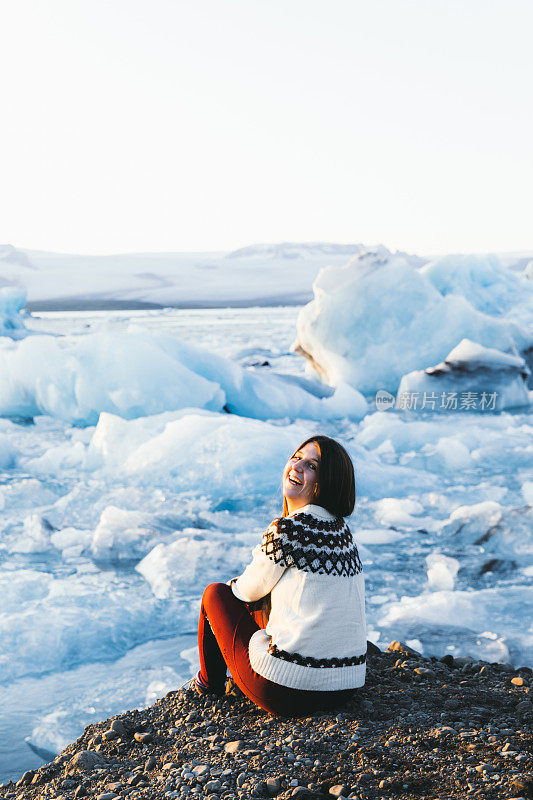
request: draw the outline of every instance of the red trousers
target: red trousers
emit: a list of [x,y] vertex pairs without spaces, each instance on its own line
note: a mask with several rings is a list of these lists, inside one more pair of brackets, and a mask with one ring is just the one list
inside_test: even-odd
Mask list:
[[356,690],[324,691],[299,690],[277,684],[261,676],[252,669],[249,657],[248,646],[251,636],[260,628],[244,602],[237,599],[228,585],[220,583],[208,585],[203,594],[199,624],[198,637],[201,669],[200,674],[201,680],[215,693],[223,695],[225,690],[226,666],[237,685],[250,700],[271,714],[286,716],[308,716],[318,710],[329,710],[348,700]]

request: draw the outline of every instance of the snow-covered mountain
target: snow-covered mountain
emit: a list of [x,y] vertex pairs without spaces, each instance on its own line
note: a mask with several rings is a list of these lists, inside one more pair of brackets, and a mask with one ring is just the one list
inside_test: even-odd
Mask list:
[[[352,257],[366,250],[363,244],[338,244],[315,242],[252,245],[232,252],[150,253],[89,256],[17,249],[11,245],[0,246],[0,286],[21,285],[26,289],[29,310],[165,307],[232,307],[258,305],[304,304],[312,298],[312,284],[319,270],[326,265],[340,266]],[[427,259],[404,254],[415,267],[421,266]]]

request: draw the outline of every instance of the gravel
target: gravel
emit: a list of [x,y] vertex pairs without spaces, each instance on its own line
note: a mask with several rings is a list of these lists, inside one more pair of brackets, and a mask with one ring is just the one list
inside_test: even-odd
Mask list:
[[148,800],[247,800],[251,798],[380,800],[391,797],[406,800],[522,797],[533,800],[533,706],[530,693],[533,672],[525,667],[515,670],[507,665],[446,657],[427,659],[397,641],[386,652],[369,654],[366,685],[345,705],[334,712],[318,713],[306,718],[288,719],[271,716],[234,691],[224,698],[202,697],[188,688],[173,692],[143,711],[135,710],[86,728],[82,736],[48,764],[0,787],[0,800],[73,800],[77,798]]

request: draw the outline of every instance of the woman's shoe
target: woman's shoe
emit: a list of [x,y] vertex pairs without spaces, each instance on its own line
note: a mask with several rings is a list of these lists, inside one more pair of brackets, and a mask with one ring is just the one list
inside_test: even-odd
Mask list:
[[199,694],[203,696],[207,695],[212,693],[208,685],[204,683],[202,679],[199,670],[198,672],[191,682],[189,688],[193,689]]

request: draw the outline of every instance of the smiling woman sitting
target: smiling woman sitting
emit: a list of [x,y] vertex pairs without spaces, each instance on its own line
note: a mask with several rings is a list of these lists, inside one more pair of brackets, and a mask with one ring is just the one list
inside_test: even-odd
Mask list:
[[[288,716],[305,716],[319,709],[332,708],[346,700],[355,689],[364,685],[366,668],[366,642],[364,578],[357,548],[344,518],[352,513],[355,503],[355,480],[352,462],[346,450],[337,442],[325,436],[316,436],[304,441],[287,462],[283,472],[284,514],[273,521],[252,553],[253,558],[240,577],[232,579],[229,584],[215,583],[208,586],[203,594],[198,636],[201,668],[193,682],[199,692],[224,694],[227,667],[234,681],[248,698],[270,713]],[[270,594],[270,614],[265,629],[259,627],[248,605]]]

